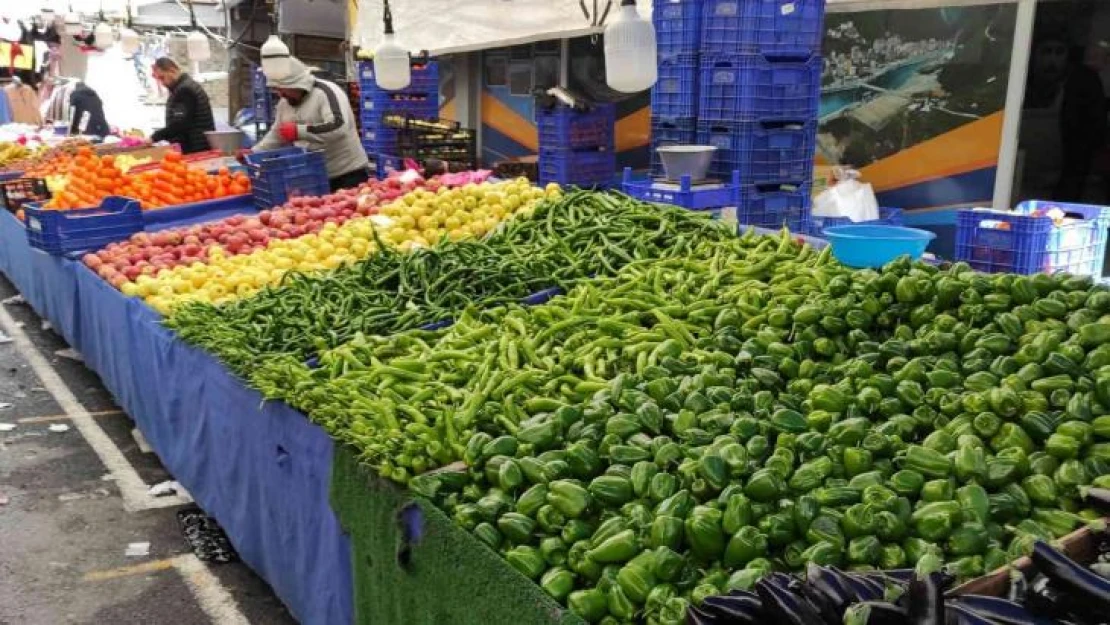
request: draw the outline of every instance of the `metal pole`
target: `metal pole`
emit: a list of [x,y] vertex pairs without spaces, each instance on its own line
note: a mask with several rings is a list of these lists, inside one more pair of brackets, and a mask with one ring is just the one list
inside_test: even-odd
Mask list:
[[1004,114],[1000,149],[993,195],[993,209],[1009,210],[1011,207],[1022,110],[1026,85],[1036,11],[1037,0],[1019,0],[1017,9]]
[[569,77],[570,46],[569,39],[563,38],[560,43],[560,63],[559,86],[564,88],[568,87]]

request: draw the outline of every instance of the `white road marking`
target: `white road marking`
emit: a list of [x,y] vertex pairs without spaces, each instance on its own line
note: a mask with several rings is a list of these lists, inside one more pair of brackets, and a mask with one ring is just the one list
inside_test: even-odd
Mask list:
[[18,352],[28,363],[43,385],[47,389],[66,415],[92,448],[113,477],[120,491],[125,511],[132,512],[177,506],[192,502],[192,498],[180,495],[156,498],[149,496],[148,487],[94,418],[79,402],[62,379],[41,354],[5,308],[0,307],[0,327],[12,340]]
[[172,558],[173,566],[178,572],[201,608],[215,625],[251,625],[241,612],[236,602],[223,585],[195,555],[190,553]]

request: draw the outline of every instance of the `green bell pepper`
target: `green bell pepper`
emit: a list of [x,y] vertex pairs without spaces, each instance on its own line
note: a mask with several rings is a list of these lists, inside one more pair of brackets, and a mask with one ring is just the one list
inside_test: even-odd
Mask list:
[[954,529],[948,537],[947,550],[949,554],[957,556],[975,555],[984,553],[989,543],[989,535],[985,527],[979,523],[967,522]]
[[744,566],[753,559],[766,555],[768,547],[768,538],[753,526],[744,526],[730,538],[724,552],[723,563],[727,568],[736,568]]
[[680,548],[683,539],[684,525],[683,519],[671,516],[664,515],[660,515],[655,517],[651,525],[649,536],[649,545],[654,548],[665,546],[676,550]]
[[893,474],[888,480],[888,485],[897,493],[901,495],[913,497],[917,496],[925,484],[925,478],[920,472],[908,469],[902,469]]
[[725,537],[721,525],[722,515],[719,510],[703,506],[696,506],[685,521],[685,538],[690,547],[691,554],[700,559],[708,561],[718,558],[725,546]]
[[675,580],[686,565],[686,559],[674,550],[666,546],[658,546],[653,552],[652,563],[654,567],[652,571],[656,578],[665,581],[670,581]]
[[583,487],[573,482],[565,480],[555,480],[548,484],[547,502],[567,518],[578,518],[590,504],[590,493]]
[[608,601],[605,593],[596,588],[591,589],[574,591],[567,596],[567,604],[570,610],[588,623],[598,623],[608,612]]
[[644,552],[649,557],[638,562],[639,557],[621,568],[617,575],[617,583],[628,599],[637,604],[644,604],[650,591],[655,585],[656,581],[654,575],[654,552]]
[[749,478],[744,491],[747,496],[753,500],[765,502],[776,500],[785,493],[787,486],[782,476],[774,470],[765,468],[757,471]]
[[518,499],[516,505],[516,511],[526,516],[530,517],[534,516],[541,506],[546,503],[548,491],[547,486],[543,484],[535,484],[521,495]]
[[537,548],[528,546],[520,545],[511,549],[505,553],[505,559],[516,569],[530,579],[535,580],[547,569],[547,563]]
[[630,559],[640,551],[639,542],[634,531],[630,529],[625,529],[603,540],[590,550],[587,555],[592,560],[600,564],[623,563]]
[[988,493],[983,487],[976,484],[969,484],[959,488],[956,492],[955,498],[962,508],[964,519],[984,524],[990,519],[990,502]]
[[882,557],[883,551],[883,546],[877,537],[868,535],[869,536],[860,536],[852,539],[848,546],[847,553],[848,561],[854,564],[866,564],[871,565],[878,564]]
[[742,527],[750,525],[753,520],[753,515],[750,501],[743,493],[735,493],[728,498],[722,517],[722,528],[725,533],[730,535],[735,533]]
[[517,544],[521,544],[529,542],[536,525],[535,521],[529,517],[519,513],[513,512],[509,512],[502,515],[497,522],[497,529],[511,542]]
[[875,516],[877,512],[870,504],[853,504],[844,512],[844,516],[841,522],[841,527],[845,536],[850,538],[854,538],[874,533],[876,529],[876,520]]
[[917,445],[910,445],[901,457],[901,467],[919,472],[925,476],[937,478],[945,478],[952,473],[952,461],[939,452]]
[[955,493],[955,480],[948,478],[931,480],[925,483],[920,492],[920,499],[925,502],[948,501],[953,500]]
[[570,571],[561,567],[554,567],[546,571],[543,575],[540,581],[540,586],[550,595],[558,601],[564,601],[574,588],[574,574]]

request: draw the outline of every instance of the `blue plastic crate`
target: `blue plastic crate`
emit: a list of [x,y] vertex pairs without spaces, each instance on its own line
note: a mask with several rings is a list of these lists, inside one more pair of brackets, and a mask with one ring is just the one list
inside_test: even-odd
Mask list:
[[696,55],[683,55],[659,60],[657,69],[658,73],[657,81],[651,90],[651,107],[652,115],[680,118],[685,117],[696,117],[698,113],[698,91],[699,67]]
[[589,152],[562,150],[540,150],[538,164],[538,179],[541,186],[553,182],[565,185],[574,185],[584,187],[607,187],[612,184],[616,171],[616,153],[610,150]]
[[631,167],[623,170],[622,183],[622,191],[628,195],[649,202],[669,204],[693,210],[709,210],[738,205],[740,188],[739,173],[734,172],[730,183],[706,185],[697,185],[687,176],[675,183],[633,179]]
[[658,0],[654,5],[652,18],[656,34],[657,54],[661,57],[683,54],[694,54],[698,52],[701,33],[701,15],[703,0]]
[[42,209],[40,203],[31,203],[24,206],[24,221],[30,246],[54,255],[62,255],[73,252],[98,249],[114,242],[123,240],[143,230],[144,221],[140,204],[137,200],[116,196],[109,196],[104,199],[99,207],[66,211]]
[[811,209],[810,184],[772,184],[743,185],[740,190],[737,219],[740,225],[753,226],[776,229],[786,225],[790,230],[798,232],[808,232]]
[[559,105],[549,109],[537,108],[535,114],[539,145],[540,150],[553,149],[590,150],[605,149],[610,151],[614,149],[615,122],[615,105],[608,103],[598,103],[587,111],[580,111]]
[[293,197],[306,196],[321,196],[330,193],[330,188],[323,152],[310,151],[295,147],[256,153],[247,156],[247,171],[252,183],[252,192],[256,207],[265,208],[282,205]]
[[[1077,275],[1101,276],[1106,247],[1107,230],[1110,226],[1110,208],[1097,206],[1038,201],[1022,202],[1013,212],[999,212],[983,210],[961,210],[958,214],[957,226],[956,259],[967,262],[975,269],[986,272],[1001,272],[1022,274],[1066,272]],[[1038,211],[1047,211],[1057,207],[1066,214],[1068,221],[1057,226],[1050,217],[1032,215]]]
[[703,122],[698,125],[697,143],[703,145],[711,145],[717,147],[709,172],[712,176],[726,178],[735,170],[740,170],[742,184],[787,181],[801,181],[811,179],[816,147],[816,121],[800,124],[789,122],[743,122],[739,123]]
[[378,144],[396,146],[399,133],[397,129],[386,127],[379,123],[363,123],[361,133],[361,139],[364,143],[371,142]]
[[815,236],[820,237],[824,228],[848,225],[857,225],[861,224],[876,225],[903,226],[902,210],[898,208],[879,207],[879,219],[875,220],[860,222],[854,222],[850,219],[845,217],[823,217],[811,215],[810,219],[811,233]]
[[[439,82],[438,63],[433,61],[423,65],[411,67],[411,81],[409,86],[404,91],[430,91],[438,94]],[[358,66],[358,81],[362,92],[373,90],[379,90],[375,79],[372,61],[359,61]]]
[[702,12],[701,50],[703,54],[760,54],[784,58],[806,58],[820,52],[824,31],[825,0],[706,0]]
[[820,83],[823,64],[821,57],[815,56],[803,61],[778,61],[759,55],[703,56],[700,65],[700,93],[698,116],[701,121],[792,121],[807,122],[816,119],[820,94]]
[[363,91],[360,95],[360,115],[363,122],[380,123],[384,115],[409,115],[419,118],[438,118],[439,108],[438,95],[434,93],[418,91],[400,91],[392,92],[373,90],[369,92]]

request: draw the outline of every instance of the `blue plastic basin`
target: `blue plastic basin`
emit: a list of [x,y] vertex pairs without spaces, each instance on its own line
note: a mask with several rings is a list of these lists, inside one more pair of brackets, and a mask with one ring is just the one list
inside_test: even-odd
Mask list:
[[929,243],[936,237],[935,233],[919,229],[880,225],[846,225],[827,228],[822,232],[831,245],[834,256],[844,265],[857,268],[875,268],[880,267],[901,256],[908,255],[915,260],[923,255]]

